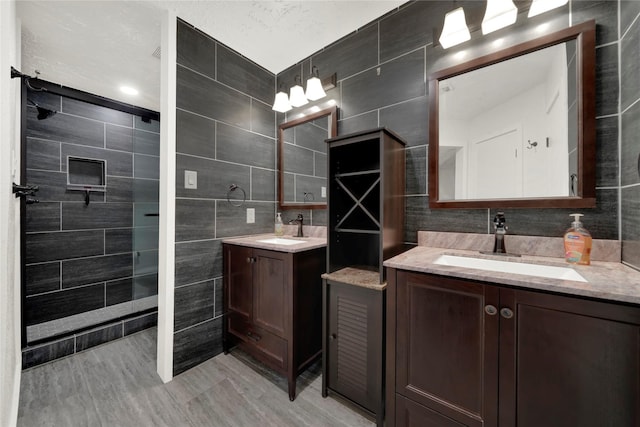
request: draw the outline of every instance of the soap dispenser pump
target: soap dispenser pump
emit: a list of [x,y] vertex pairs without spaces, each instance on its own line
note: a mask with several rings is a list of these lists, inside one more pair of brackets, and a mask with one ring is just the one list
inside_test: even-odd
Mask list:
[[583,265],[589,265],[592,242],[592,238],[589,232],[584,228],[580,219],[583,215],[581,214],[570,214],[575,218],[570,227],[566,232],[564,236],[564,240],[565,258],[568,263]]

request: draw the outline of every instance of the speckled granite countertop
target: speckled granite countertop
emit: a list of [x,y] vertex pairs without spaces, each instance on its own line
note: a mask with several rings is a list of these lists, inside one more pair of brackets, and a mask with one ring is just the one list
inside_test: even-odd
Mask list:
[[351,285],[363,287],[376,290],[381,290],[385,289],[387,282],[380,283],[380,272],[363,269],[351,267],[348,267],[331,273],[324,273],[322,276],[323,279],[331,280]]
[[326,237],[302,237],[304,238],[291,237],[291,235],[286,235],[279,238],[290,240],[298,240],[303,243],[298,244],[288,245],[260,242],[260,240],[273,239],[277,237],[272,233],[270,234],[264,234],[238,237],[223,239],[222,242],[224,243],[255,248],[291,253],[296,253],[323,247],[326,246]]
[[[482,281],[519,287],[524,289],[541,290],[595,298],[612,301],[640,304],[640,272],[618,262],[602,261],[592,261],[590,266],[573,265],[567,264],[562,258],[523,254],[521,257],[507,257],[481,254],[476,250],[418,246],[404,253],[394,257],[384,262],[384,266],[398,269],[443,275]],[[567,280],[552,279],[533,276],[434,264],[437,258],[444,254],[503,260],[536,264],[550,265],[573,268],[588,281],[587,283]]]

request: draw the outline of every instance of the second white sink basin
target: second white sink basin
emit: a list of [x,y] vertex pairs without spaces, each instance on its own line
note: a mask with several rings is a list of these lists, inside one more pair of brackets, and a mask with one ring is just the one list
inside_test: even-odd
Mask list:
[[304,243],[304,241],[291,239],[274,237],[276,238],[270,238],[261,240],[257,240],[257,242],[264,243],[280,245],[286,245],[286,246],[299,244]]
[[489,271],[526,275],[563,280],[570,280],[574,281],[587,282],[585,278],[573,269],[568,267],[563,267],[498,260],[449,255],[442,255],[433,262],[439,265],[445,265],[484,270]]

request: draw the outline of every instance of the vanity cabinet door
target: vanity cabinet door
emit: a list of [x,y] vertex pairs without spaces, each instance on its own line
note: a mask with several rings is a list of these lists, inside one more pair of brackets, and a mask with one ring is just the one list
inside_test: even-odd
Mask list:
[[288,322],[290,306],[291,306],[289,295],[291,287],[291,278],[289,277],[291,270],[291,254],[265,250],[253,249],[255,262],[253,296],[253,320],[254,324],[268,331],[286,339],[289,328]]
[[225,276],[224,281],[227,309],[239,314],[247,320],[251,320],[253,294],[252,290],[253,284],[253,265],[254,261],[252,248],[232,245],[224,245]]
[[500,292],[500,427],[563,427],[640,426],[640,310],[635,307],[525,291],[516,291],[502,288]]
[[[497,288],[476,282],[402,271],[398,271],[396,293],[396,392],[465,426],[497,426],[497,386],[499,317],[498,312],[499,292]],[[398,412],[398,425],[408,425],[401,421],[404,417]]]

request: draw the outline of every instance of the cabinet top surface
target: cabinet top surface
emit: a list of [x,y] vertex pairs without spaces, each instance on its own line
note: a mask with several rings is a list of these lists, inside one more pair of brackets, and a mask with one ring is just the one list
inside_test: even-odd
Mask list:
[[291,253],[297,253],[319,248],[326,247],[326,238],[322,237],[306,237],[300,238],[288,236],[284,236],[279,238],[289,241],[292,240],[297,240],[302,243],[290,245],[290,244],[285,245],[276,243],[264,242],[269,240],[273,241],[276,237],[273,233],[270,234],[264,234],[231,238],[223,239],[222,242],[226,244],[231,244],[248,247]]
[[[640,304],[640,272],[618,262],[591,261],[591,265],[572,265],[565,262],[563,258],[523,255],[517,258],[488,255],[482,255],[477,251],[419,246],[383,262],[385,267],[475,280],[499,284],[516,286],[521,288],[554,292],[595,298],[612,301]],[[472,268],[434,264],[441,255],[453,255],[477,258],[498,259],[518,263],[538,264],[572,268],[588,281],[580,282],[569,280],[563,280],[511,273],[483,270]]]

